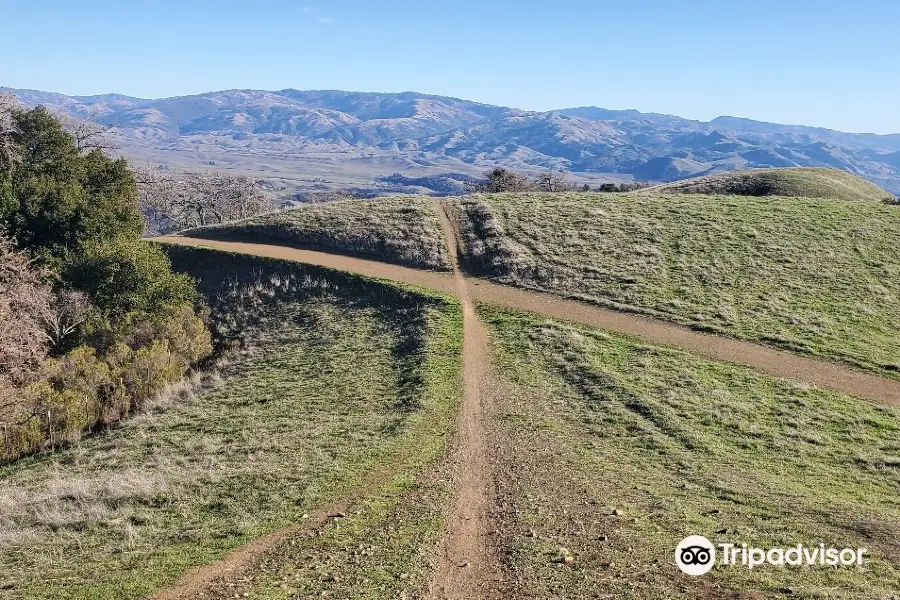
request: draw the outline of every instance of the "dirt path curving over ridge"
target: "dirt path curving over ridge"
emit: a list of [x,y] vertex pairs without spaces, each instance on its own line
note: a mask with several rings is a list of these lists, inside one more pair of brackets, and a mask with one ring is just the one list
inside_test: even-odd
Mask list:
[[422,270],[378,261],[324,252],[275,245],[202,239],[176,235],[151,238],[152,242],[213,249],[268,258],[288,260],[371,277],[395,281],[418,286],[450,294],[456,294],[454,279],[450,273]]
[[443,599],[475,600],[499,597],[500,564],[489,538],[491,533],[490,518],[493,495],[493,468],[488,455],[489,437],[486,419],[484,390],[488,375],[488,349],[486,333],[478,318],[467,284],[458,267],[455,233],[439,201],[434,201],[448,246],[454,270],[454,287],[462,305],[464,334],[463,349],[463,371],[464,395],[457,423],[457,436],[453,459],[455,475],[456,492],[435,566],[427,598],[436,600]]
[[[562,298],[551,294],[500,285],[476,278],[465,278],[467,293],[476,301],[537,313],[553,318],[592,326],[637,337],[651,343],[679,347],[711,359],[749,366],[767,374],[805,382],[816,386],[881,403],[900,406],[900,381],[883,378],[839,363],[802,356],[759,344],[719,335],[703,333],[672,323],[635,314],[617,311]],[[455,277],[445,273],[425,271],[364,259],[270,245],[206,240],[176,236],[153,238],[159,242],[209,248],[258,256],[291,260],[371,277],[393,280],[442,292],[459,294],[457,287],[458,268]],[[444,222],[448,218],[442,213]]]

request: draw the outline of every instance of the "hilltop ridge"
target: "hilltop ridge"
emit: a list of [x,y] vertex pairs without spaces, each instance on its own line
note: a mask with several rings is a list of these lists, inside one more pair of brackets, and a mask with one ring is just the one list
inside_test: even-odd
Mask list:
[[716,194],[752,196],[785,196],[815,198],[827,198],[867,202],[884,202],[893,199],[888,192],[869,182],[848,172],[837,169],[821,168],[782,168],[745,170],[711,175],[682,180],[653,187],[645,191],[657,193]]

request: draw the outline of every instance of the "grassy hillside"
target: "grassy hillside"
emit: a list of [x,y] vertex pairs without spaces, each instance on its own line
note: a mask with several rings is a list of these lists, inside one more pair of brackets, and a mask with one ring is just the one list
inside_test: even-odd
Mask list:
[[[573,327],[536,316],[481,307],[493,339],[498,408],[499,541],[513,598],[584,598],[602,595],[620,598],[888,598],[900,585],[900,506],[897,502],[900,411],[765,376],[746,368],[705,360],[678,350],[664,349],[583,327]],[[871,559],[861,568],[796,567],[716,568],[704,577],[684,577],[671,559],[677,543],[689,534],[704,535],[715,543],[728,542],[766,548],[806,544],[869,549]]]
[[[226,294],[236,284],[233,321],[253,324],[243,333],[248,349],[195,396],[187,395],[55,454],[43,454],[0,468],[0,598],[119,599],[145,597],[193,567],[218,559],[230,549],[295,522],[364,485],[364,498],[317,536],[304,535],[279,546],[266,559],[265,577],[275,578],[282,568],[291,571],[282,582],[255,577],[256,586],[273,585],[282,596],[308,597],[336,593],[342,597],[395,598],[427,579],[427,555],[440,533],[448,490],[435,471],[453,426],[458,394],[461,313],[456,302],[321,270],[207,251],[172,248],[175,266],[204,276],[203,287],[208,294]],[[341,565],[341,578],[327,577],[334,565]],[[357,552],[364,545],[379,552]]]
[[678,193],[699,194],[721,194],[755,196],[779,196],[840,199],[845,200],[871,202],[882,202],[893,197],[890,193],[867,181],[844,170],[827,168],[771,168],[769,169],[755,169],[704,176],[670,183],[650,188],[648,192],[664,194]]
[[192,229],[182,233],[188,236],[210,239],[264,243],[362,256],[425,269],[449,270],[449,262],[439,223],[428,198],[404,196],[366,200],[352,200],[310,205],[221,225]]
[[460,200],[465,253],[469,269],[507,284],[549,291],[606,306],[640,312],[703,329],[770,344],[803,353],[831,357],[883,373],[894,373],[900,364],[900,345],[896,333],[900,328],[900,212],[886,205],[833,200],[636,194],[498,194]]

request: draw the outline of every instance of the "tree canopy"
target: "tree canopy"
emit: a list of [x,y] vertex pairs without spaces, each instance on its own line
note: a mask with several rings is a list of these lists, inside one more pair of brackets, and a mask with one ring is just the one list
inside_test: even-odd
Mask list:
[[0,220],[20,248],[54,261],[61,261],[84,252],[89,246],[115,239],[137,239],[143,231],[143,217],[138,209],[136,181],[124,159],[111,159],[96,149],[86,153],[80,151],[74,138],[65,132],[60,122],[43,107],[30,110],[14,109],[12,113],[12,150],[19,160],[7,165],[0,209]]

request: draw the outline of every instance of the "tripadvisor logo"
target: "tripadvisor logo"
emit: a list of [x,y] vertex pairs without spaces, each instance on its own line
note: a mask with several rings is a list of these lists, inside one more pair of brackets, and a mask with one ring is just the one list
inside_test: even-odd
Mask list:
[[675,556],[676,563],[681,570],[688,575],[697,576],[702,575],[711,570],[715,563],[715,549],[712,543],[706,537],[694,535],[687,537],[679,543],[676,549]]
[[751,569],[766,564],[780,566],[843,566],[862,565],[867,548],[826,548],[824,544],[813,547],[807,547],[800,544],[787,548],[772,548],[766,549],[750,547],[746,544],[720,543],[715,547],[706,537],[693,535],[681,541],[675,549],[675,562],[683,573],[694,576],[702,575],[710,571],[717,561],[717,547],[719,558],[719,564],[723,566],[741,566]]

